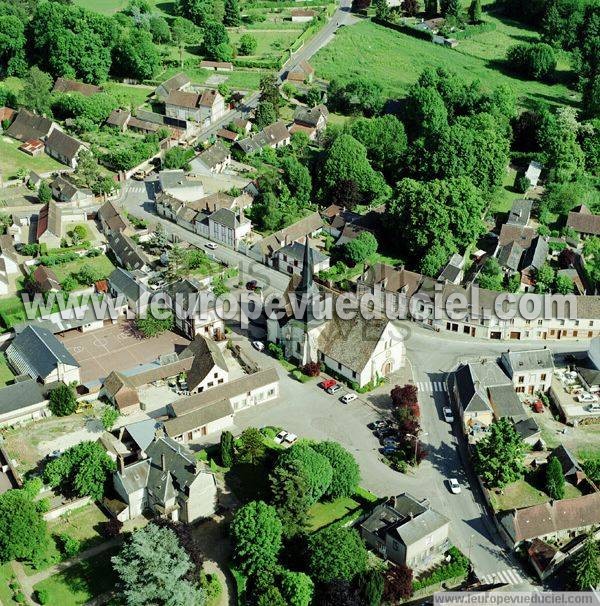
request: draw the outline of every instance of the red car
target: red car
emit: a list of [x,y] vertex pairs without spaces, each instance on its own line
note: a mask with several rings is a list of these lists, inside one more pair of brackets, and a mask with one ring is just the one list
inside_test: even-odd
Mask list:
[[326,390],[332,387],[338,383],[335,380],[331,379],[327,379],[318,384],[322,389]]

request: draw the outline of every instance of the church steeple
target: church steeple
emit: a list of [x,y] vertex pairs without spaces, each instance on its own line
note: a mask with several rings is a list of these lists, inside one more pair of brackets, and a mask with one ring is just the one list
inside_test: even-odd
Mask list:
[[309,244],[309,239],[307,235],[305,242],[305,245],[303,259],[303,263],[300,282],[295,290],[296,294],[301,295],[313,296],[319,294],[318,288],[314,282],[314,271],[313,252]]

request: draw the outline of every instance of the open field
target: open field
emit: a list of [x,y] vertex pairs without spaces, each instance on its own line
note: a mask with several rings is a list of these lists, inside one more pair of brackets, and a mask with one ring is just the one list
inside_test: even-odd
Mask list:
[[[67,277],[72,274],[76,274],[84,265],[90,267],[104,278],[108,277],[115,267],[108,257],[104,255],[100,255],[96,257],[83,257],[77,260],[64,264],[53,266],[52,269],[55,273],[59,281],[61,282]],[[90,286],[87,284],[82,284],[82,286]]]
[[[462,41],[456,49],[446,48],[367,21],[351,26],[342,28],[329,45],[319,51],[312,61],[317,76],[329,80],[339,77],[361,77],[381,83],[387,95],[393,97],[401,95],[416,81],[423,69],[441,67],[456,73],[466,81],[479,80],[485,89],[491,89],[501,84],[508,84],[518,97],[522,106],[533,100],[554,103],[571,104],[578,95],[560,83],[552,85],[518,78],[506,71],[503,64],[505,48],[520,41],[522,36],[531,34],[528,30],[514,27],[514,33],[501,33],[505,30],[482,34],[474,39]],[[502,43],[498,42],[484,49],[476,38],[488,39],[489,36],[502,37]],[[507,45],[506,36],[512,41]]]
[[130,85],[112,82],[103,84],[103,88],[109,92],[122,95],[127,98],[133,108],[136,108],[145,103],[149,94],[153,93],[154,88],[150,86],[140,85]]
[[0,387],[4,386],[11,382],[14,376],[8,365],[5,355],[2,353],[0,353]]
[[257,39],[257,48],[251,57],[264,58],[278,55],[287,48],[297,39],[301,32],[298,30],[287,31],[287,24],[280,24],[280,29],[274,30],[266,30],[260,31],[254,30],[250,32],[237,29],[229,32],[229,36],[232,43],[236,48],[242,35],[249,33]]
[[0,136],[0,174],[3,179],[9,179],[15,176],[18,169],[23,168],[41,173],[50,172],[64,169],[66,167],[44,153],[36,157],[29,156],[18,149],[20,142],[5,136]]

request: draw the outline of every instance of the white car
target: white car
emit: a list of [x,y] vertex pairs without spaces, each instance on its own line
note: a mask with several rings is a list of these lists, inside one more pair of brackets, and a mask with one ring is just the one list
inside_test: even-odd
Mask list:
[[453,413],[451,409],[452,408],[446,407],[443,408],[443,412],[444,420],[448,423],[453,423],[454,421]]
[[210,249],[211,250],[215,250],[217,249],[217,245],[215,243],[211,242],[210,242],[206,244],[206,248]]
[[284,440],[285,443],[291,445],[299,438],[296,434],[289,432],[291,433],[286,433]]
[[341,389],[341,385],[339,385],[337,383],[326,389],[326,392],[332,395]]
[[357,395],[352,393],[347,393],[341,397],[341,402],[345,404],[347,404],[357,399]]
[[458,494],[461,492],[461,488],[459,482],[458,484],[458,480],[454,478],[450,478],[448,482],[449,482],[450,491],[454,494]]
[[277,444],[281,444],[286,440],[288,435],[289,435],[287,431],[283,430],[282,430],[275,436],[274,441]]
[[262,352],[264,351],[264,344],[260,341],[254,341],[253,340],[252,345],[257,351]]

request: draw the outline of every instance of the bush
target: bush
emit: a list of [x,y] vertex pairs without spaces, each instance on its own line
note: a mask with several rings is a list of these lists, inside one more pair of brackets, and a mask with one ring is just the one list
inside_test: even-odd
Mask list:
[[430,41],[432,40],[432,33],[428,31],[424,31],[411,26],[400,24],[393,23],[375,18],[371,18],[373,22],[388,28],[393,29],[400,32],[419,39]]
[[516,189],[521,193],[526,193],[531,186],[531,183],[527,177],[523,174],[519,176],[518,176],[515,183]]
[[309,377],[315,377],[319,376],[320,372],[320,367],[319,363],[315,362],[310,362],[305,364],[302,370],[303,373]]
[[120,535],[124,523],[116,518],[111,518],[103,525],[102,529],[103,533],[106,538],[114,538]]
[[75,556],[79,553],[80,549],[80,541],[66,533],[61,533],[58,537],[62,554],[67,558],[71,558]]
[[413,582],[413,590],[416,591],[423,588],[440,583],[447,580],[466,575],[468,572],[469,562],[468,558],[461,553],[456,547],[452,547],[448,552],[451,558],[450,562],[441,566],[428,575]]
[[509,48],[507,52],[507,59],[512,69],[526,76],[539,80],[548,80],[553,74],[555,70],[557,61],[553,48],[547,44],[543,43],[535,43],[533,44],[518,44]]
[[279,360],[283,360],[285,356],[282,347],[274,343],[269,343],[267,349],[268,353],[272,356]]
[[40,605],[44,605],[48,603],[49,601],[49,595],[47,590],[37,590],[35,596],[36,600]]

